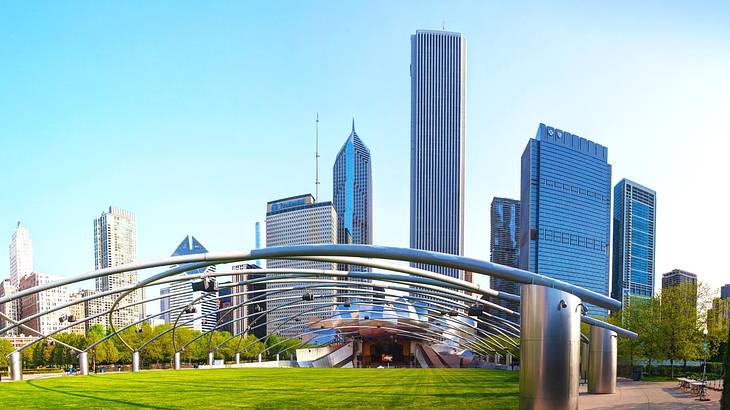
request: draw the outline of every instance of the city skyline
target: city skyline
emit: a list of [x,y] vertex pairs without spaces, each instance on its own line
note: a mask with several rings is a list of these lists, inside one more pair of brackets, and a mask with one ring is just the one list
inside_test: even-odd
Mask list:
[[[375,44],[393,46],[393,63],[388,62],[380,72],[380,77],[393,77],[383,83],[389,87],[397,82],[397,96],[391,104],[382,104],[386,110],[395,110],[390,115],[372,107],[378,105],[370,93],[364,92],[360,102],[332,110],[333,102],[308,101],[306,107],[298,106],[296,114],[287,106],[283,113],[293,125],[288,133],[275,126],[272,132],[297,136],[286,141],[294,151],[302,150],[301,156],[287,156],[274,162],[274,168],[286,168],[293,159],[303,168],[300,176],[267,178],[271,191],[245,189],[246,199],[232,192],[230,198],[220,185],[215,184],[201,194],[223,199],[217,207],[206,205],[193,215],[172,209],[179,198],[172,187],[160,188],[159,180],[196,184],[200,178],[236,173],[239,180],[249,160],[253,169],[263,169],[264,164],[246,155],[252,140],[247,131],[239,141],[226,133],[210,136],[214,144],[228,142],[232,145],[227,151],[237,151],[239,156],[200,150],[181,150],[177,144],[170,145],[173,154],[181,153],[185,156],[198,155],[209,160],[224,159],[222,166],[200,171],[202,175],[186,174],[186,179],[174,179],[161,168],[172,160],[164,157],[158,162],[144,147],[143,141],[149,141],[151,150],[170,142],[174,133],[156,123],[148,130],[130,125],[123,125],[125,145],[119,147],[110,165],[114,171],[109,182],[114,191],[97,184],[97,177],[91,172],[81,172],[97,162],[89,157],[85,163],[79,155],[94,147],[83,133],[106,135],[93,123],[87,130],[61,116],[64,111],[52,115],[49,130],[78,133],[59,146],[48,129],[38,129],[23,121],[24,116],[13,116],[0,136],[10,148],[4,152],[27,152],[33,156],[24,158],[27,163],[19,163],[17,159],[3,155],[3,171],[11,176],[8,189],[29,194],[12,197],[0,207],[4,219],[0,221],[8,237],[16,220],[24,220],[33,232],[39,271],[64,276],[91,270],[89,256],[88,218],[100,208],[112,203],[134,211],[144,220],[145,234],[140,233],[140,260],[155,258],[169,251],[160,248],[156,243],[168,243],[186,232],[202,229],[204,236],[211,237],[211,250],[253,249],[250,228],[254,221],[261,219],[260,204],[269,198],[312,189],[314,177],[305,171],[313,168],[313,155],[309,155],[313,142],[313,112],[322,111],[323,158],[327,164],[334,156],[341,129],[348,124],[352,113],[356,114],[366,135],[373,136],[369,146],[387,168],[374,170],[374,180],[381,181],[376,185],[374,214],[377,221],[374,243],[405,246],[407,242],[407,227],[401,222],[409,212],[400,204],[408,197],[396,191],[407,185],[407,170],[393,161],[394,157],[407,155],[408,94],[401,83],[408,75],[407,48],[409,34],[418,28],[440,26],[441,18],[433,18],[436,12],[417,16],[421,21],[405,20],[397,30],[389,29],[372,40]],[[684,141],[687,134],[719,135],[711,132],[715,111],[704,113],[691,112],[691,121],[667,124],[658,121],[664,111],[653,108],[640,119],[627,114],[629,108],[605,114],[589,114],[568,101],[553,107],[538,103],[547,100],[549,91],[562,87],[572,92],[575,102],[593,101],[592,97],[579,92],[561,79],[559,72],[572,70],[566,62],[570,53],[562,50],[561,59],[550,59],[555,68],[543,67],[547,72],[537,79],[551,75],[557,79],[557,85],[535,91],[538,102],[531,104],[509,104],[509,113],[497,107],[485,111],[485,100],[520,102],[519,97],[504,90],[505,86],[514,86],[514,77],[498,73],[503,70],[485,66],[486,57],[498,57],[508,65],[515,58],[504,60],[504,48],[511,44],[507,39],[503,45],[487,42],[483,33],[468,18],[462,21],[447,19],[447,29],[463,32],[470,40],[470,71],[469,110],[484,113],[485,119],[470,114],[467,164],[496,162],[504,172],[492,175],[490,165],[481,164],[467,170],[467,187],[465,241],[465,255],[488,259],[488,226],[486,204],[494,194],[517,197],[516,176],[520,173],[515,164],[518,154],[538,122],[565,124],[578,134],[587,135],[611,147],[611,162],[614,166],[614,181],[624,177],[641,181],[655,188],[662,197],[662,208],[658,210],[657,272],[663,272],[678,267],[698,273],[700,280],[707,280],[715,289],[726,282],[721,266],[691,257],[700,252],[679,245],[684,237],[693,236],[705,237],[703,227],[683,221],[678,216],[688,203],[686,199],[702,191],[703,184],[694,184],[666,164],[691,162],[697,173],[715,176],[713,160],[702,161],[705,155],[718,155],[703,148],[713,140],[693,138],[691,144]],[[597,112],[620,100],[630,108],[633,91],[617,91],[606,96],[606,89],[595,86],[590,90],[604,100]],[[644,65],[630,76],[614,77],[607,73],[608,83],[616,84],[620,79],[632,81],[632,75],[646,75],[648,69],[668,57],[661,48],[650,58],[639,56]],[[657,157],[652,166],[643,168],[634,152],[652,152],[645,146],[656,141],[654,134],[670,141],[662,152],[649,154]],[[650,83],[649,87],[639,87],[638,101],[665,101],[657,83]],[[701,49],[697,52],[700,61],[715,62],[704,68],[705,77],[716,78],[713,74],[725,66],[725,62],[710,59]],[[156,166],[139,167],[140,171],[129,170],[122,165],[131,159],[135,165],[132,153],[141,153],[142,159],[157,162]],[[35,161],[45,161],[54,169],[66,165],[73,169],[72,173],[54,172],[69,182],[60,182]],[[720,99],[713,100],[727,84],[727,80],[713,85],[713,90],[705,100],[709,106],[723,107]],[[40,201],[49,195],[63,198],[69,205],[58,207]],[[542,34],[556,42],[561,36],[538,25],[536,36]],[[661,28],[658,35],[667,34],[667,43],[673,39],[665,25],[653,19],[653,26]],[[148,194],[154,185],[157,191],[151,198],[136,198],[137,193]],[[221,102],[230,110],[237,105],[224,95]],[[660,77],[667,79],[675,78],[675,72],[659,71]],[[576,88],[587,80],[584,74],[573,80]],[[18,92],[21,108],[29,97],[25,93]],[[118,92],[111,84],[107,84],[106,93],[113,95]],[[32,141],[22,141],[22,135],[38,134]],[[608,41],[598,41],[598,50],[606,50]],[[501,115],[508,124],[499,125],[493,119]],[[210,119],[196,118],[200,125],[209,125]],[[272,142],[259,144],[267,150],[275,148]],[[53,159],[50,154],[63,153],[64,160]],[[80,101],[71,98],[71,107],[78,109]],[[17,77],[12,64],[4,70]],[[713,25],[692,31],[721,29]],[[485,16],[485,8],[478,8],[474,14]],[[612,61],[625,69],[631,66],[619,61]],[[671,8],[661,16],[673,18]],[[46,182],[45,187],[35,187],[40,179]],[[148,132],[166,131],[152,138]],[[681,100],[671,98],[671,102],[681,107]],[[331,97],[333,90],[327,89],[323,97]],[[611,40],[617,37],[616,32],[605,35]],[[329,195],[324,188],[320,196],[326,199]],[[362,53],[363,49],[354,47],[353,54]],[[373,58],[381,55],[367,48]],[[0,274],[7,275],[4,264],[0,268]],[[491,77],[479,72],[486,67]],[[492,82],[506,80],[504,87]],[[380,133],[381,127],[390,127],[388,132]],[[498,13],[512,16],[509,12],[499,9]],[[526,49],[536,51],[529,41]],[[649,143],[643,143],[639,137],[644,135]],[[577,60],[585,64],[593,61],[589,59]],[[615,126],[607,120],[617,117]],[[600,81],[595,77],[588,77],[588,81]],[[116,104],[111,107],[124,109],[123,105]],[[706,85],[695,78],[695,84]],[[323,180],[322,187],[328,187],[327,181]],[[110,137],[121,138],[118,132]],[[501,163],[501,156],[510,160]],[[361,45],[356,39],[350,44]],[[588,28],[588,34],[598,35]],[[702,92],[708,93],[708,89],[700,87]],[[93,26],[82,29],[93,31]],[[181,142],[191,135],[186,133]]]

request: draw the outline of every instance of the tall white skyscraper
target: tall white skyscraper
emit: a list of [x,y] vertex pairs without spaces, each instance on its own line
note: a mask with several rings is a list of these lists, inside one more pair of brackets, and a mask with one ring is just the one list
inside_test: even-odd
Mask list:
[[[267,206],[266,227],[266,247],[303,244],[332,244],[337,242],[337,214],[331,202],[316,202],[311,193],[269,202]],[[307,330],[309,322],[330,316],[326,313],[333,308],[331,306],[317,305],[304,306],[300,298],[297,307],[276,308],[296,301],[306,292],[299,290],[273,294],[271,290],[292,286],[292,284],[267,284],[269,298],[294,297],[290,299],[269,301],[266,309],[277,309],[267,313],[267,333],[274,333],[288,337],[298,337]],[[324,262],[274,259],[267,261],[267,268],[307,268],[331,270],[335,269],[335,264]],[[313,302],[332,302],[334,298],[328,297],[318,298]],[[312,291],[317,295],[331,295],[332,291]],[[310,313],[303,313],[317,306],[321,307]],[[284,321],[300,314],[296,320]]]
[[[95,268],[100,269],[117,266],[136,261],[136,219],[134,213],[115,207],[109,207],[108,212],[103,212],[94,222]],[[96,291],[106,291],[124,288],[137,283],[138,276],[136,271],[128,272],[110,275],[96,279]],[[114,324],[119,327],[144,317],[144,305],[140,304],[114,313]],[[119,305],[125,305],[143,300],[142,290],[137,290],[126,297]]]
[[[19,320],[19,300],[15,300],[7,303],[0,304],[0,313],[11,320],[6,320],[2,317],[0,317],[0,327],[3,328],[13,323],[11,322]],[[8,297],[17,292],[17,288],[11,284],[10,279],[8,278],[0,282],[0,298]],[[18,334],[17,328],[11,330],[6,334],[2,335],[5,336],[14,335]]]
[[[464,167],[466,120],[466,41],[460,33],[441,31],[417,31],[411,38],[411,172],[410,205],[410,244],[412,248],[462,255],[464,246]],[[412,264],[417,267],[463,279],[465,273],[454,269],[418,264]]]
[[16,229],[12,235],[9,250],[10,274],[10,283],[17,289],[20,283],[20,279],[24,276],[30,274],[33,270],[33,250],[32,241],[29,230],[19,221]]

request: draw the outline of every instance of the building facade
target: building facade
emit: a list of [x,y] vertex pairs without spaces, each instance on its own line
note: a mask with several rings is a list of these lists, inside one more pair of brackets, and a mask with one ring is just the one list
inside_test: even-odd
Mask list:
[[[521,159],[521,183],[520,264],[521,268],[583,287],[604,295],[609,293],[610,227],[611,221],[611,166],[607,160],[607,148],[601,145],[575,135],[544,124],[540,124],[535,138],[528,142]],[[593,315],[606,316],[606,310],[588,305],[589,313]]]
[[612,287],[612,297],[626,304],[630,303],[630,299],[635,297],[644,298],[650,298],[654,295],[655,283],[655,244],[656,222],[656,192],[627,179],[622,179],[614,188],[613,252]]
[[[186,274],[192,276],[191,280],[174,282],[169,285],[169,298],[170,320],[175,321],[180,314],[179,325],[202,331],[212,331],[216,326],[217,317],[215,313],[217,306],[215,298],[217,293],[209,293],[192,290],[193,282],[200,280],[200,274],[216,272],[216,266],[207,266],[187,271]],[[207,253],[207,249],[193,236],[186,236],[170,256],[178,256]],[[195,312],[181,313],[189,306],[194,306]]]
[[[56,306],[69,302],[69,295],[66,286],[60,286],[54,288],[28,295],[20,298],[20,318],[26,318],[48,310]],[[69,313],[69,308],[63,308],[28,321],[28,322],[24,325],[44,334],[59,330],[67,325],[66,319]],[[49,275],[36,272],[34,272],[21,278],[19,291],[29,289],[34,287],[52,282],[58,279]],[[33,334],[22,327],[19,331],[26,334]]]
[[[0,328],[4,328],[12,324],[12,321],[19,321],[19,300],[15,300],[7,303],[0,304],[0,312],[5,316],[0,316]],[[17,288],[11,284],[11,280],[7,278],[0,282],[0,298],[8,297],[17,292]],[[19,334],[18,329],[13,328],[1,336],[13,336]],[[6,317],[11,320],[7,320],[3,317]]]
[[[109,207],[108,211],[102,213],[94,222],[95,269],[100,269],[112,267],[134,262],[137,254],[136,245],[136,217],[132,212],[114,207]],[[136,271],[107,275],[96,279],[96,290],[100,292],[125,288],[137,284],[138,276]],[[113,318],[115,326],[121,327],[140,319],[144,318],[144,304],[138,304],[115,312]],[[143,300],[143,290],[136,290],[124,298],[120,305],[129,305]],[[110,306],[116,295],[106,297]]]
[[727,284],[721,287],[721,298],[724,299],[730,298],[730,284]]
[[[466,39],[459,33],[440,31],[417,31],[411,38],[411,117],[410,244],[411,248],[463,255],[464,241],[464,188],[466,113]],[[413,266],[444,274],[453,277],[464,279],[464,272],[454,269],[414,263]]]
[[11,237],[9,249],[10,276],[9,277],[11,285],[18,289],[20,285],[20,281],[22,277],[30,274],[33,270],[33,248],[32,241],[29,230],[19,221],[15,230]]
[[[502,265],[519,268],[520,214],[520,201],[512,199],[495,197],[491,204],[490,216],[491,222],[490,249],[490,261]],[[520,295],[520,284],[515,282],[491,276],[491,288],[499,291],[517,295]],[[519,311],[519,303],[494,298],[493,302],[515,311]],[[519,320],[514,316],[504,314],[496,310],[494,314],[509,320]]]
[[[86,314],[86,303],[80,300],[86,296],[84,290],[80,290],[69,294],[69,301],[79,300],[79,303],[72,305],[68,307],[68,322],[82,322]],[[83,335],[86,334],[86,323],[80,323],[64,331]]]
[[[266,221],[266,243],[267,247],[276,246],[307,244],[332,244],[337,242],[337,214],[331,202],[316,202],[311,193],[269,202],[268,201]],[[267,306],[270,311],[267,315],[267,332],[287,337],[299,337],[306,331],[309,321],[325,318],[332,307],[323,305],[315,309],[303,303],[292,303],[305,294],[305,290],[296,290],[280,291],[281,288],[289,287],[293,284],[272,284],[267,285],[270,297],[292,298],[268,302]],[[267,268],[306,268],[331,270],[335,269],[335,264],[325,262],[275,259],[267,261]],[[316,302],[333,303],[332,291],[316,291]]]
[[171,312],[167,312],[170,308],[170,297],[164,295],[169,295],[170,291],[170,287],[165,287],[160,289],[160,296],[164,296],[160,300],[160,309],[161,315],[158,317],[163,320],[163,323],[170,323],[171,319]]
[[[266,294],[267,285],[264,283],[253,283],[249,284],[243,284],[234,286],[232,290],[231,304],[233,308],[232,315],[232,334],[237,335],[248,334],[260,339],[265,338],[267,333]],[[232,275],[233,282],[237,283],[265,277],[265,274],[248,273],[252,270],[259,269],[259,266],[254,264],[240,264],[232,266],[232,271],[242,271],[239,273]]]

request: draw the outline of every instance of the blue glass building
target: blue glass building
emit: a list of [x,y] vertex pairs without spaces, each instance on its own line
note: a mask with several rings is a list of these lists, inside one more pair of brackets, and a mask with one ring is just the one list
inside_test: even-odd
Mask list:
[[612,297],[625,303],[629,303],[632,297],[650,298],[654,295],[655,283],[655,236],[656,214],[656,192],[627,179],[622,179],[614,188],[614,216],[612,286]]
[[[586,288],[605,295],[609,294],[609,268],[611,208],[611,166],[607,161],[607,148],[581,137],[540,123],[535,139],[530,140],[522,154],[521,185],[520,264],[521,268]],[[606,316],[606,310],[589,306],[589,314]]]
[[[197,313],[183,313],[180,317],[180,322],[195,330],[207,331],[215,328],[216,324],[216,316],[214,313],[217,309],[215,300],[207,298],[194,304]],[[190,279],[192,280],[172,283],[169,287],[170,297],[169,295],[171,314],[171,321],[174,321],[181,311],[195,301],[195,300],[204,293],[196,291],[191,293],[192,283],[199,279]],[[193,236],[186,236],[177,247],[171,256],[177,256],[207,253],[207,249]],[[185,272],[189,275],[198,275],[208,272],[215,272],[216,266],[208,266],[195,269]]]
[[[512,199],[495,197],[491,204],[491,211],[490,260],[492,262],[512,267],[519,268],[520,214],[520,201]],[[520,285],[513,281],[491,277],[491,288],[496,290],[513,294],[520,294]],[[493,298],[493,302],[519,312],[519,303]],[[511,315],[507,315],[499,311],[495,311],[495,315],[511,320],[516,318]]]
[[[367,244],[372,244],[372,182],[371,159],[370,151],[355,132],[354,119],[351,133],[341,148],[336,158],[333,168],[333,204],[337,213],[337,227],[338,243]],[[363,267],[353,267],[353,270],[364,271],[370,270]]]

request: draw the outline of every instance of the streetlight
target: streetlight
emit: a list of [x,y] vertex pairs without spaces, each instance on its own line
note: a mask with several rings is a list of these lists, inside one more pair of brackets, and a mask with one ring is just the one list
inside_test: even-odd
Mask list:
[[709,397],[707,397],[706,392],[706,373],[707,353],[708,349],[707,340],[707,329],[705,328],[703,332],[704,334],[704,340],[703,344],[704,356],[703,370],[702,383],[700,392],[700,396],[697,400],[704,401],[710,401]]

